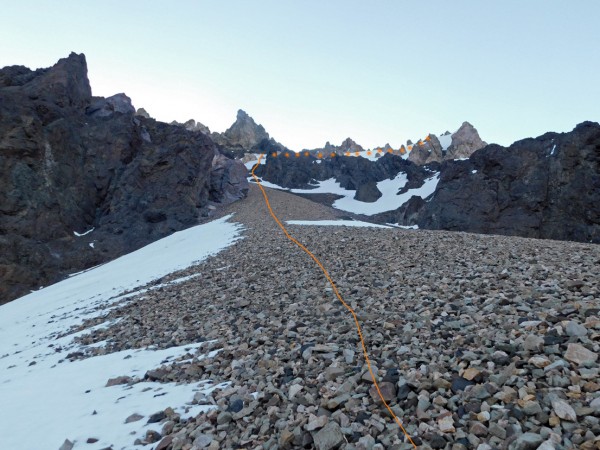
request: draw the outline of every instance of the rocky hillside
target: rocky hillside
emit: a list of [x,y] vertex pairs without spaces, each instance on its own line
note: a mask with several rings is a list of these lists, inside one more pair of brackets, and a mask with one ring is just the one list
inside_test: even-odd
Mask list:
[[246,171],[243,165],[222,155],[208,136],[143,117],[134,117],[135,110],[127,96],[121,93],[109,98],[92,97],[84,55],[72,54],[50,68],[32,71],[22,66],[13,66],[0,69],[0,303],[13,299],[35,287],[53,282],[68,274],[103,262],[195,223],[217,205],[242,198],[247,190]]
[[417,223],[424,228],[499,234],[600,243],[600,123],[584,122],[568,133],[548,133],[537,138],[519,141],[507,148],[496,145],[491,145],[475,153],[467,161],[450,161],[442,164],[440,181],[433,197],[420,211]]
[[[310,188],[320,195],[315,197],[330,204],[343,196],[360,202],[381,204],[368,208],[351,201],[333,203],[335,207],[351,212],[368,213],[375,221],[423,228],[593,242],[600,243],[600,124],[585,122],[567,134],[549,133],[534,139],[522,140],[507,148],[492,144],[474,152],[470,158],[455,159],[418,165],[395,154],[384,153],[380,158],[370,161],[364,158],[340,155],[319,159],[313,155],[284,158],[285,154],[267,155],[265,163],[256,168],[256,173],[270,183],[310,195]],[[454,140],[448,148],[456,156],[473,150],[466,145],[456,143],[466,141]],[[439,142],[432,138],[422,149],[438,147]],[[333,182],[337,188],[328,191],[335,196],[323,197]]]

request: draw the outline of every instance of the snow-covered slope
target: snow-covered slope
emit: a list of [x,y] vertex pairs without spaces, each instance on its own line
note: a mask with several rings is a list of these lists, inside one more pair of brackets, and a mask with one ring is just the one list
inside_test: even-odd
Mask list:
[[[207,406],[190,404],[196,392],[217,387],[204,384],[181,385],[146,382],[105,387],[108,380],[120,376],[143,377],[146,371],[155,368],[165,361],[196,356],[203,344],[199,343],[157,351],[150,348],[126,351],[70,361],[67,355],[73,352],[86,352],[91,346],[83,346],[74,342],[74,338],[90,332],[95,328],[111,326],[110,322],[74,332],[85,320],[106,315],[108,311],[125,303],[133,294],[124,294],[157,279],[198,262],[230,245],[238,239],[241,225],[229,221],[231,215],[224,218],[179,232],[99,267],[77,274],[59,283],[37,291],[0,307],[0,423],[5,432],[0,432],[0,449],[39,450],[57,450],[66,439],[75,443],[75,449],[102,449],[112,445],[114,449],[133,448],[135,437],[141,437],[154,426],[146,423],[150,414],[171,407],[184,417],[197,414]],[[125,424],[125,419],[136,412],[145,419]],[[85,443],[88,438],[99,439],[94,443]],[[102,347],[104,343],[95,343],[94,347]],[[169,283],[183,282],[184,278]]]
[[[314,189],[291,189],[291,192],[299,194],[333,194],[342,196],[342,198],[336,200],[332,206],[337,209],[358,214],[369,215],[373,215],[394,210],[400,207],[405,203],[413,196],[425,198],[434,193],[439,179],[439,173],[432,173],[431,177],[427,179],[421,187],[414,189],[410,189],[399,195],[396,194],[405,186],[407,181],[406,174],[400,172],[393,179],[385,180],[377,183],[377,188],[383,194],[376,202],[365,202],[354,199],[356,191],[342,188],[339,183],[333,178],[316,183]],[[261,180],[261,184],[266,187],[283,190],[288,190],[273,183]]]

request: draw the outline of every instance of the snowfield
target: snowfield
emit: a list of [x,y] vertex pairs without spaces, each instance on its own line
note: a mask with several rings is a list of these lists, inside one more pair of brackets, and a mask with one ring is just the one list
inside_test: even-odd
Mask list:
[[[0,449],[39,450],[57,450],[67,438],[74,443],[74,448],[101,449],[111,446],[114,450],[136,448],[132,444],[137,437],[142,438],[149,429],[160,431],[157,424],[147,424],[148,416],[169,406],[184,417],[194,416],[211,406],[190,404],[195,394],[220,387],[204,383],[174,384],[143,382],[130,386],[120,385],[105,387],[108,380],[120,376],[143,378],[145,372],[175,358],[192,357],[204,344],[198,343],[158,351],[150,348],[125,351],[71,361],[66,357],[69,353],[103,345],[84,346],[73,342],[75,337],[112,325],[108,321],[78,332],[69,331],[93,317],[102,317],[134,295],[156,287],[137,289],[149,282],[190,266],[231,245],[240,238],[241,225],[229,221],[232,215],[176,233],[108,263],[74,275],[59,283],[34,292],[0,307],[0,422],[5,432],[0,433]],[[135,413],[145,417],[141,420],[126,424],[125,419]],[[167,284],[182,282],[192,277],[183,277]],[[85,443],[88,438],[99,439],[93,443]]]
[[[335,200],[332,206],[337,209],[358,214],[371,215],[395,210],[410,200],[411,196],[417,196],[424,199],[434,193],[439,180],[439,173],[433,174],[430,178],[426,179],[424,184],[420,188],[410,189],[403,194],[397,195],[397,192],[405,186],[408,180],[405,173],[400,172],[393,179],[385,180],[377,183],[377,188],[383,195],[375,202],[364,202],[354,199],[356,191],[342,188],[339,183],[333,178],[315,183],[314,189],[291,189],[291,193],[304,194],[321,194],[326,193],[342,196],[342,198]],[[289,190],[280,186],[263,180],[259,178],[260,184],[266,187],[282,190]],[[248,181],[254,181],[252,177]]]

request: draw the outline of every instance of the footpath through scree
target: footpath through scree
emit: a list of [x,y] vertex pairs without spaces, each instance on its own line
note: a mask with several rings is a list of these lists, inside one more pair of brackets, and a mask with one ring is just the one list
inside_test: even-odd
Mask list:
[[260,163],[263,154],[260,154],[257,162],[252,169],[251,174],[261,191],[270,214],[277,224],[282,230],[288,239],[290,240],[311,257],[321,270],[329,283],[338,299],[351,314],[354,320],[362,348],[364,357],[370,374],[377,392],[382,402],[385,406],[408,440],[416,450],[416,445],[403,426],[400,420],[395,414],[385,400],[381,392],[371,365],[363,335],[357,316],[352,307],[345,302],[339,292],[335,283],[319,259],[307,248],[290,234],[282,223],[278,218],[273,211],[269,201],[268,196],[258,177],[253,173]]

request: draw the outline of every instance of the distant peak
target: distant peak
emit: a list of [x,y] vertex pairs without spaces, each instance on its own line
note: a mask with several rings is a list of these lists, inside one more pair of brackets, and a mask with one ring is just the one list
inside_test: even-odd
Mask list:
[[239,120],[251,119],[251,118],[244,110],[240,109],[237,112],[237,114],[236,119]]

